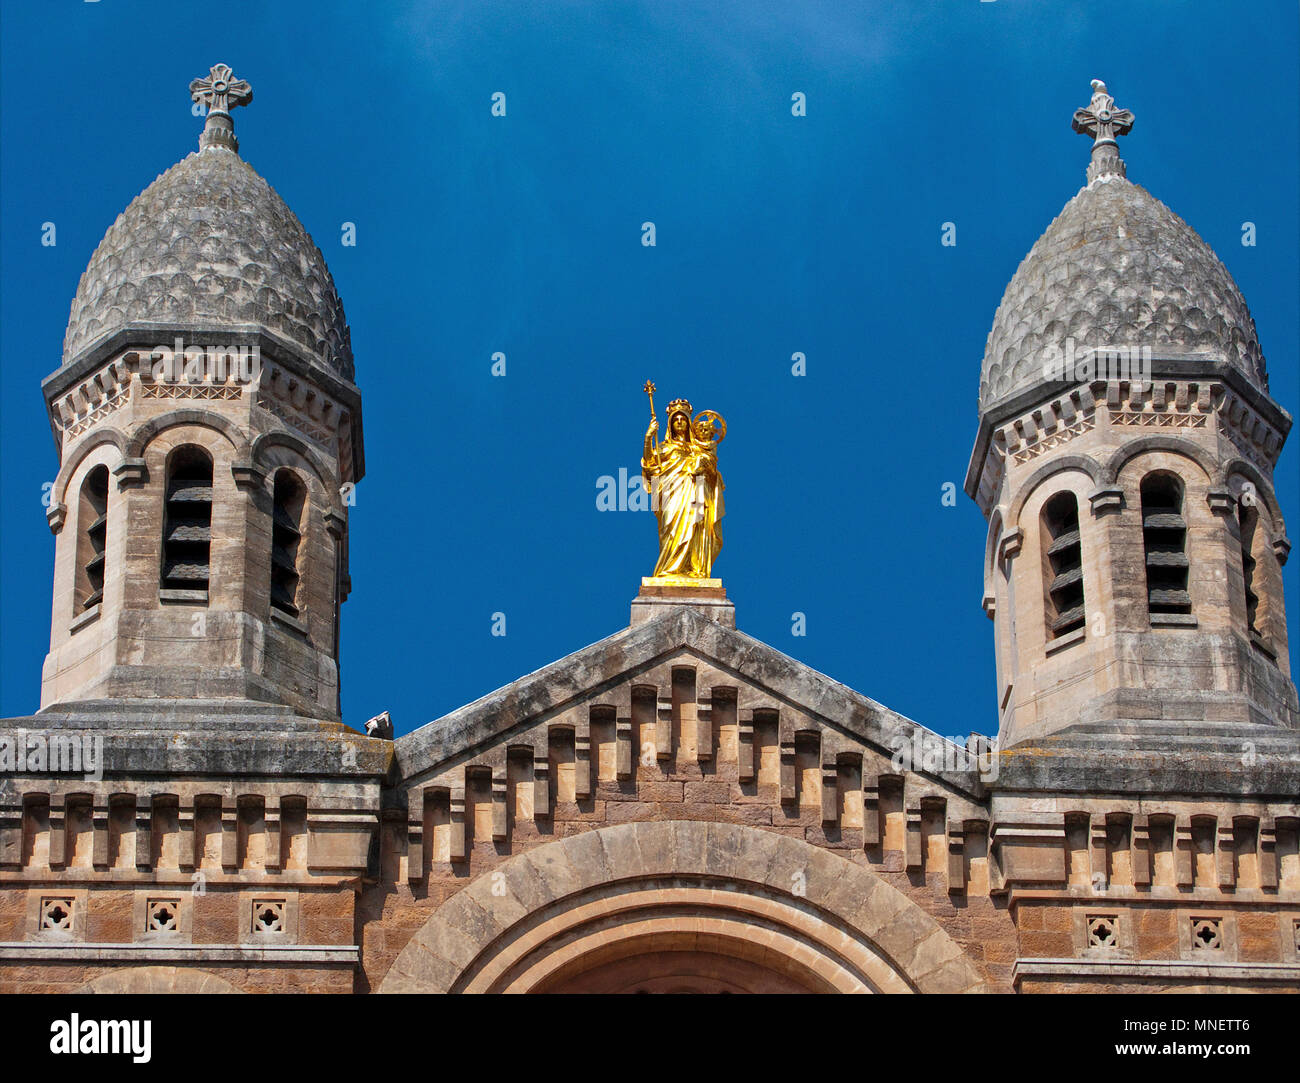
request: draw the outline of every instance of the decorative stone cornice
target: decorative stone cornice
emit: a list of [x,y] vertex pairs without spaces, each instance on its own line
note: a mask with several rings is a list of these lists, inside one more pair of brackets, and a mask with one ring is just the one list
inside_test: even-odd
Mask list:
[[265,409],[302,436],[337,455],[342,480],[355,480],[353,458],[353,412],[310,377],[303,377],[280,365],[266,364],[263,369],[257,392],[256,404]]
[[242,387],[234,385],[177,382],[179,383],[141,383],[141,398],[146,399],[195,399],[218,400],[236,400],[242,397]]
[[1091,417],[1077,417],[1073,422],[1045,433],[1042,438],[1014,452],[1015,465],[1022,465],[1047,451],[1063,445],[1073,438],[1093,429],[1095,423]]
[[1092,387],[1085,385],[1073,389],[1028,412],[1003,426],[999,433],[1013,462],[1017,465],[1022,465],[1048,450],[1060,446],[1094,427],[1095,401]]
[[1174,356],[1152,359],[1150,380],[1102,378],[1066,391],[1046,401],[1022,394],[986,413],[967,473],[965,489],[987,515],[998,500],[1006,469],[1022,465],[1102,424],[1119,427],[1216,430],[1247,462],[1270,475],[1291,426],[1291,417],[1263,393],[1248,384],[1237,370],[1223,363]]
[[[152,344],[171,343],[179,336],[186,342],[221,344],[237,348],[256,349],[260,358],[261,377],[254,387],[254,402],[309,439],[338,450],[342,480],[357,482],[365,475],[362,406],[359,390],[350,380],[314,362],[296,342],[263,327],[249,324],[218,326],[205,322],[136,324],[117,330],[98,341],[42,380],[42,388],[47,405],[56,452],[63,455],[65,420],[73,422],[84,409],[77,405],[76,387],[94,377],[99,370],[119,360],[126,369],[119,375],[125,380],[139,370],[140,386],[131,390],[131,400],[141,393],[146,382],[153,383],[149,361]],[[306,418],[298,418],[285,407],[283,415],[262,400],[269,389],[279,405],[277,390],[266,383],[269,369],[275,369],[316,389],[323,417],[325,398],[335,404],[338,414],[347,418],[344,432],[335,437],[308,411]],[[192,384],[198,391],[194,397],[226,397],[223,385]],[[248,384],[236,384],[232,388],[237,399]],[[219,391],[210,396],[202,388],[215,385]],[[58,404],[70,395],[75,396],[66,407]],[[303,425],[313,425],[317,432],[307,432]]]
[[137,357],[135,353],[125,353],[113,358],[92,371],[49,403],[50,417],[62,452],[69,442],[130,401],[132,369]]
[[1012,979],[1013,987],[1028,978],[1051,980],[1095,978],[1107,983],[1136,980],[1148,980],[1166,984],[1171,981],[1202,984],[1217,981],[1235,984],[1241,982],[1268,982],[1293,986],[1300,981],[1300,965],[1281,963],[1243,963],[1232,961],[1108,959],[1095,958],[1018,958],[1013,966]]
[[339,945],[192,944],[65,942],[48,940],[0,943],[0,961],[30,964],[42,962],[121,963],[139,965],[150,963],[252,963],[356,964],[359,959],[359,948],[353,944]]
[[1285,430],[1280,432],[1242,397],[1226,392],[1218,410],[1221,430],[1244,457],[1266,471],[1271,471],[1281,451],[1285,438]]

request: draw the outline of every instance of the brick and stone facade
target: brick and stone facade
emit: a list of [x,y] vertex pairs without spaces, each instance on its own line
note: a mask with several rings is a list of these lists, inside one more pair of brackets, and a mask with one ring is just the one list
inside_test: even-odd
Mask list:
[[[0,738],[25,758],[0,774],[0,992],[186,992],[775,991],[975,992],[1289,990],[1300,988],[1300,714],[1290,673],[1280,569],[1290,547],[1271,474],[1291,420],[1271,398],[1254,324],[1226,269],[1182,220],[1127,180],[1113,140],[1132,124],[1101,87],[1075,125],[1096,138],[1088,180],[1017,271],[990,333],[967,490],[989,518],[983,606],[995,624],[998,736],[960,747],[747,635],[726,597],[643,591],[626,628],[394,741],[380,724],[367,735],[340,720],[337,641],[347,579],[347,494],[364,473],[360,404],[344,311],[319,251],[278,196],[239,158],[229,113],[250,91],[222,67],[191,89],[211,107],[200,150],[158,178],[110,229],[77,289],[61,367],[44,382],[60,465],[50,513],[56,556],[50,645],[37,715],[0,722]],[[1068,340],[1078,356],[1149,347],[1149,370],[1042,369],[1043,352]],[[205,349],[168,372],[164,349],[179,339]]]

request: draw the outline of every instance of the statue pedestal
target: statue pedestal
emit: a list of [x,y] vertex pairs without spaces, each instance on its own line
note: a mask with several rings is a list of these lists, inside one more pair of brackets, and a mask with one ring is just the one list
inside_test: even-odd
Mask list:
[[668,577],[643,577],[640,590],[631,606],[631,624],[635,626],[650,620],[669,609],[682,606],[694,609],[702,616],[731,628],[735,628],[735,606],[727,597],[721,579],[692,579],[685,577],[672,576]]

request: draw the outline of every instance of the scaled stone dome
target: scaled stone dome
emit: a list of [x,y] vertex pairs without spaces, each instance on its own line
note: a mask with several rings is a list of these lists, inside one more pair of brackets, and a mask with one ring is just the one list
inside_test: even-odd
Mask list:
[[1073,337],[1075,353],[1094,347],[1150,347],[1157,357],[1163,347],[1174,353],[1214,355],[1240,370],[1255,387],[1267,390],[1266,370],[1253,319],[1232,277],[1213,251],[1187,223],[1138,185],[1114,174],[1096,179],[1071,199],[1028,253],[1006,289],[988,337],[982,368],[979,399],[981,411],[1007,396],[1043,382],[1044,351],[1054,343],[1064,352],[1067,338]]
[[200,331],[255,324],[305,350],[311,361],[350,381],[354,378],[350,336],[341,302],[323,255],[286,203],[232,148],[207,145],[164,172],[132,202],[108,230],[82,275],[73,303],[62,352],[65,365],[98,340],[125,327],[192,324]]

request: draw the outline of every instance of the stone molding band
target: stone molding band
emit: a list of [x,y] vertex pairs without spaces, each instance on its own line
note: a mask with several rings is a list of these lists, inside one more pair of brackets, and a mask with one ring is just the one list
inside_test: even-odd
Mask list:
[[1013,987],[1026,978],[1040,978],[1067,981],[1100,977],[1109,981],[1120,979],[1163,979],[1181,981],[1200,979],[1211,981],[1245,981],[1296,984],[1300,982],[1300,964],[1213,962],[1190,960],[1116,960],[1089,958],[1018,958],[1013,966],[1012,979]]
[[34,963],[40,961],[101,963],[237,962],[335,964],[354,966],[359,963],[359,948],[355,945],[169,945],[138,943],[63,943],[51,941],[25,941],[21,942],[0,942],[0,962]]

